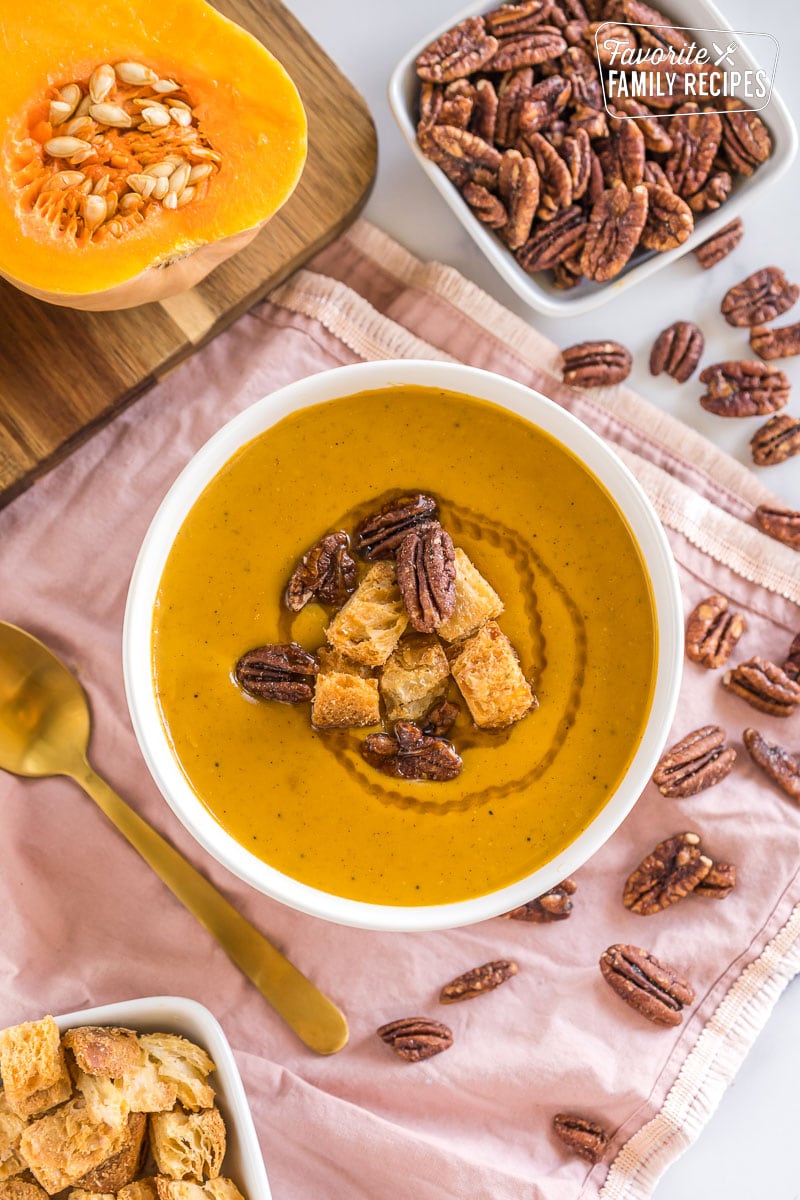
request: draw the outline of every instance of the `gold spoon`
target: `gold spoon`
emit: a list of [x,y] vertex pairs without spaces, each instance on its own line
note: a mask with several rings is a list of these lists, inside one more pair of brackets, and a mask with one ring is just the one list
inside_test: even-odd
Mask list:
[[332,1054],[347,1044],[348,1030],[345,1016],[161,836],[139,816],[94,772],[87,759],[90,725],[89,703],[81,686],[69,669],[41,642],[16,626],[0,621],[0,768],[17,775],[29,777],[64,775],[76,781],[185,906],[216,937],[227,953],[307,1046],[322,1054]]

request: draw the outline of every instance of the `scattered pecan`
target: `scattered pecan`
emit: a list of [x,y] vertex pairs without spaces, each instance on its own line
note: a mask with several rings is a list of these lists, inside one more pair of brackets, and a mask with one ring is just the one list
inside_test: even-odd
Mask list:
[[411,1017],[393,1021],[383,1025],[377,1031],[377,1036],[400,1057],[409,1062],[418,1062],[431,1057],[449,1048],[453,1043],[452,1031],[444,1024],[426,1017]]
[[732,771],[736,758],[736,751],[731,747],[725,745],[726,733],[719,725],[707,725],[685,736],[662,755],[653,774],[653,781],[662,795],[673,798],[687,798],[721,782]]
[[565,260],[571,260],[580,255],[585,239],[587,224],[581,208],[577,206],[571,206],[558,213],[553,220],[542,224],[518,251],[516,257],[523,269],[531,273],[553,267]]
[[759,656],[754,657],[726,672],[722,681],[726,689],[737,695],[759,710],[775,717],[789,717],[800,703],[800,683],[792,679],[776,664]]
[[563,374],[564,382],[572,386],[587,388],[591,387],[608,386],[621,382],[629,375],[632,364],[632,357],[629,351],[619,343],[608,341],[602,342],[584,342],[562,350]]
[[797,300],[800,290],[797,285],[789,284],[783,271],[777,267],[771,266],[757,271],[728,290],[721,303],[721,311],[727,322],[734,327],[751,327],[768,323],[793,306]]
[[711,112],[701,112],[695,103],[683,105],[667,122],[667,130],[674,146],[664,163],[665,173],[674,191],[686,199],[698,192],[706,182],[719,147],[722,135],[722,123],[718,114]]
[[442,988],[439,999],[444,1004],[463,1001],[493,990],[518,973],[518,964],[511,960],[496,960],[471,969],[456,978]]
[[460,705],[446,700],[442,700],[429,712],[425,720],[423,731],[428,736],[441,738],[450,732],[460,712]]
[[675,835],[659,843],[642,861],[627,879],[623,892],[623,904],[631,911],[643,916],[655,914],[688,895],[710,872],[713,861],[700,850],[700,837],[695,833],[687,832]]
[[751,347],[762,359],[769,360],[800,355],[800,322],[791,325],[778,328],[772,328],[757,326],[751,329],[749,340]]
[[778,744],[769,742],[755,729],[749,728],[743,732],[743,741],[752,759],[782,791],[796,801],[800,801],[800,754],[793,754]]
[[265,645],[246,652],[238,661],[235,668],[235,677],[242,688],[249,694],[257,698],[274,700],[290,703],[300,703],[311,699],[314,691],[314,678],[318,672],[319,666],[317,659],[295,642],[285,644]]
[[570,1151],[591,1164],[599,1163],[607,1151],[610,1137],[601,1126],[583,1117],[570,1114],[557,1114],[553,1119],[554,1131],[560,1140]]
[[305,553],[295,568],[287,584],[284,599],[289,610],[297,614],[312,598],[337,607],[341,606],[357,586],[356,564],[349,553],[349,536],[343,531],[337,531],[323,537]]
[[677,970],[639,947],[623,944],[614,944],[601,955],[600,966],[604,978],[617,994],[631,1007],[647,1019],[657,1024],[676,1026],[682,1021],[684,1007],[694,1002],[695,994],[691,985]]
[[640,238],[640,245],[647,249],[663,252],[677,247],[686,241],[694,230],[694,216],[686,201],[670,189],[653,183],[645,182],[644,186],[648,193],[648,204],[647,217]]
[[765,505],[759,505],[755,512],[756,521],[762,530],[770,536],[796,550],[800,550],[800,511],[776,508]]
[[704,348],[705,342],[702,331],[694,323],[686,321],[678,321],[660,333],[651,350],[649,365],[651,374],[655,376],[665,372],[679,383],[685,383],[695,371]]
[[686,653],[690,660],[710,669],[717,669],[726,663],[734,646],[746,628],[744,617],[739,613],[730,612],[727,598],[717,593],[699,602],[688,618],[686,633]]
[[498,172],[498,189],[507,211],[507,220],[502,232],[503,239],[510,249],[516,250],[523,246],[529,237],[532,223],[539,204],[540,179],[535,160],[530,157],[524,157],[517,150],[507,149],[502,157]]
[[421,79],[432,82],[445,82],[465,77],[484,66],[496,53],[499,41],[487,31],[482,17],[470,17],[449,30],[423,50],[416,60],[416,70]]
[[731,864],[713,862],[710,871],[697,885],[693,894],[701,898],[714,899],[724,899],[736,885],[736,867]]
[[718,171],[711,175],[701,189],[689,197],[688,202],[692,211],[697,214],[716,210],[727,201],[732,187],[733,181],[731,175],[726,171]]
[[506,918],[533,923],[546,923],[567,919],[571,914],[573,906],[571,897],[576,893],[577,886],[572,878],[567,878],[544,894],[502,915]]
[[800,682],[800,632],[794,638],[792,642],[786,659],[782,665],[785,673],[793,680]]
[[567,50],[567,44],[556,27],[544,25],[538,25],[528,33],[511,36],[500,40],[497,51],[485,67],[488,71],[501,72],[515,70],[523,66],[534,66],[552,59],[556,59]]
[[648,192],[643,184],[630,190],[620,182],[605,191],[594,205],[590,214],[581,264],[584,276],[597,282],[604,282],[616,276],[628,262],[639,240],[646,221],[648,204]]
[[369,734],[361,746],[361,753],[366,762],[388,776],[409,780],[446,781],[453,779],[460,773],[463,764],[453,745],[443,739],[426,735],[417,724],[406,721],[398,721],[394,727],[393,736],[385,733]]
[[766,466],[781,463],[800,452],[800,419],[785,413],[779,413],[772,417],[754,433],[750,441],[750,448],[754,463],[759,466]]
[[766,415],[776,411],[785,406],[789,399],[790,383],[784,372],[774,367],[756,360],[722,362],[708,366],[700,373],[700,381],[707,386],[707,391],[700,398],[701,406],[708,411],[724,417],[744,417]]
[[531,32],[548,17],[552,6],[552,0],[525,0],[521,3],[506,3],[486,14],[484,18],[487,29],[497,37],[507,37]]
[[422,529],[411,530],[404,539],[397,552],[397,581],[412,627],[420,632],[431,633],[452,614],[455,607],[455,563],[453,542],[450,536],[437,521]]
[[401,543],[410,531],[427,528],[435,519],[437,506],[434,498],[421,492],[400,496],[388,502],[378,512],[367,517],[355,530],[355,547],[360,556],[367,561],[386,560],[394,558]]
[[721,147],[728,162],[737,173],[747,176],[751,175],[754,169],[767,160],[771,152],[772,144],[769,132],[761,119],[755,112],[745,111],[742,102],[729,97],[724,103],[726,111],[722,118],[722,134]]
[[693,253],[702,267],[707,270],[713,267],[736,248],[743,237],[744,229],[741,218],[736,218],[694,249]]

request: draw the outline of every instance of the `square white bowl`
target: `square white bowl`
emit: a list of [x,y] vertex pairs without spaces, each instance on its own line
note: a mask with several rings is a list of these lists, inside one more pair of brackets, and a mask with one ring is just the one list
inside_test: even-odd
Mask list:
[[159,996],[129,1000],[61,1015],[54,1018],[62,1034],[68,1029],[91,1025],[123,1026],[141,1033],[168,1033],[181,1035],[204,1049],[214,1061],[216,1069],[210,1080],[227,1130],[227,1149],[221,1174],[232,1179],[247,1200],[271,1200],[269,1183],[249,1105],[230,1045],[219,1023],[209,1010],[197,1001],[173,996]]
[[[690,237],[680,246],[664,253],[652,252],[630,264],[617,278],[600,285],[587,280],[566,291],[554,287],[546,272],[526,273],[500,239],[472,213],[459,191],[439,167],[423,154],[416,140],[418,81],[415,69],[415,58],[436,38],[466,18],[491,11],[493,4],[481,0],[460,11],[425,37],[404,56],[390,77],[388,92],[389,104],[415,158],[471,237],[505,281],[531,307],[550,316],[568,316],[586,312],[619,295],[621,291],[645,279],[696,247],[741,214],[746,205],[787,170],[797,151],[797,131],[787,108],[774,91],[766,110],[759,114],[772,135],[773,147],[771,157],[748,178],[737,178],[728,201],[715,211],[700,216]],[[667,0],[659,7],[676,26],[709,30],[709,39],[715,30],[735,32],[710,0]],[[755,70],[757,65],[745,46],[739,45],[746,66]]]

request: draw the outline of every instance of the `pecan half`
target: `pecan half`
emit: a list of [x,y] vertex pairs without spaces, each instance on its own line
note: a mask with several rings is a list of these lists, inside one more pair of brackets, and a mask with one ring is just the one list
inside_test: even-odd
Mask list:
[[457,187],[462,188],[469,182],[495,187],[501,156],[499,150],[468,130],[456,126],[436,124],[418,136],[419,145],[425,155],[437,164]]
[[755,511],[755,518],[760,528],[770,536],[796,550],[800,550],[800,511],[785,509],[780,509],[765,505],[759,505]]
[[451,730],[461,710],[458,704],[443,699],[427,714],[423,731],[427,736],[442,738]]
[[584,129],[580,129],[576,133],[565,136],[559,150],[570,172],[572,183],[572,197],[575,201],[580,199],[586,192],[590,182],[592,166],[592,153],[590,140]]
[[776,664],[759,656],[754,657],[726,672],[722,681],[725,688],[745,700],[758,710],[777,717],[789,717],[800,703],[800,683],[792,679]]
[[456,598],[454,546],[451,537],[438,522],[432,522],[424,530],[416,529],[407,534],[397,552],[397,581],[412,627],[420,632],[431,633],[454,612]]
[[769,742],[755,729],[749,728],[743,732],[743,741],[752,759],[782,791],[794,800],[800,801],[800,755],[792,753],[778,744]]
[[558,61],[560,71],[572,83],[572,96],[574,104],[594,110],[603,110],[603,96],[602,87],[594,55],[577,44],[570,47]]
[[377,1031],[377,1036],[401,1058],[408,1062],[418,1062],[429,1058],[449,1048],[453,1043],[452,1031],[444,1024],[426,1017],[410,1017],[393,1021],[383,1025]]
[[323,537],[303,555],[289,579],[284,596],[285,602],[290,611],[297,613],[313,598],[336,607],[341,606],[357,586],[356,564],[348,552],[349,536],[343,531],[337,531]]
[[629,260],[638,243],[647,218],[648,192],[643,184],[630,190],[621,183],[617,183],[602,194],[591,210],[581,264],[584,276],[597,282],[604,282],[618,275]]
[[523,268],[530,273],[550,268],[567,259],[571,260],[580,255],[584,243],[587,225],[582,210],[575,205],[560,211],[552,221],[541,224],[517,252],[517,260]]
[[601,955],[600,966],[604,979],[626,1003],[645,1018],[657,1024],[677,1027],[683,1020],[683,1008],[693,1002],[695,994],[691,985],[678,971],[641,948],[624,944],[614,944]]
[[623,892],[623,905],[631,911],[643,916],[655,914],[688,895],[711,872],[712,860],[701,852],[700,837],[696,833],[688,832],[675,835],[659,843],[642,861],[627,879]]
[[785,406],[789,399],[790,383],[784,372],[768,364],[754,360],[720,362],[707,367],[700,373],[700,381],[707,385],[707,390],[700,398],[700,405],[708,411],[723,417],[744,417],[764,415],[774,412]]
[[606,68],[610,67],[616,56],[625,51],[635,53],[638,49],[638,41],[635,30],[626,24],[616,24],[606,20],[590,22],[586,30],[586,39],[602,65]]
[[690,45],[685,30],[676,27],[658,10],[648,5],[641,0],[612,0],[611,4],[606,7],[611,19],[626,21],[645,28],[636,30],[643,44],[659,48],[671,47],[678,51]]
[[704,348],[705,342],[702,331],[694,323],[686,321],[678,321],[660,333],[651,350],[649,365],[651,374],[655,376],[665,372],[679,383],[685,383],[695,371]]
[[488,143],[493,144],[495,140],[497,118],[499,103],[497,92],[491,80],[484,78],[480,78],[475,85],[475,92],[472,116],[469,129]]
[[649,200],[646,220],[640,239],[640,244],[643,248],[661,252],[676,248],[688,239],[694,228],[694,216],[688,204],[678,195],[670,189],[651,183],[645,183]]
[[619,343],[608,341],[603,342],[584,342],[562,350],[563,376],[564,382],[572,386],[587,388],[591,387],[608,386],[619,383],[629,375],[632,364],[632,357],[629,351]]
[[553,1128],[560,1141],[574,1154],[592,1164],[600,1162],[607,1150],[609,1142],[609,1136],[601,1126],[583,1117],[570,1114],[557,1114],[553,1119]]
[[742,614],[730,612],[728,598],[715,593],[698,604],[688,618],[686,633],[686,653],[690,660],[709,669],[717,669],[726,663],[734,646],[746,628],[745,620]]
[[496,53],[499,41],[487,31],[482,17],[470,17],[446,32],[423,50],[416,60],[416,71],[421,79],[432,82],[446,82],[464,77],[484,66]]
[[665,173],[674,191],[686,199],[699,191],[706,182],[722,138],[722,122],[718,114],[711,112],[700,112],[696,104],[686,104],[666,122],[673,146],[664,164]]
[[388,776],[409,780],[446,781],[453,779],[460,773],[463,764],[453,745],[443,739],[426,735],[417,724],[406,721],[398,721],[394,727],[394,735],[378,733],[368,735],[361,746],[361,753],[366,762]]
[[702,267],[707,270],[713,267],[736,248],[743,237],[744,229],[741,218],[736,218],[694,249],[693,253]]
[[713,862],[710,871],[699,882],[695,888],[693,894],[701,898],[714,899],[724,899],[736,885],[736,867],[731,864]]
[[496,960],[471,969],[442,987],[439,999],[442,1004],[458,1002],[472,998],[493,990],[518,973],[518,964],[512,960]]
[[511,36],[500,40],[497,51],[486,66],[487,71],[502,72],[514,70],[524,66],[534,66],[560,56],[568,49],[567,44],[557,28],[545,25],[539,25],[528,33]]
[[540,179],[539,205],[536,214],[540,220],[546,222],[552,220],[558,213],[571,205],[572,197],[572,177],[569,169],[556,148],[539,133],[533,133],[525,139],[533,153],[537,166]]
[[785,413],[779,413],[772,417],[754,433],[750,441],[751,452],[754,463],[759,466],[766,466],[781,463],[800,452],[800,419]]
[[791,679],[800,682],[800,632],[793,639],[786,659],[783,664],[783,670]]
[[501,915],[506,918],[533,923],[547,923],[566,919],[570,916],[573,907],[572,898],[578,888],[573,878],[567,878],[544,894]]
[[435,520],[437,505],[434,497],[421,493],[413,493],[398,497],[388,502],[377,512],[364,519],[355,531],[355,547],[358,554],[367,561],[386,560],[393,559],[400,545],[409,532],[426,528]]
[[778,328],[770,328],[757,326],[751,329],[749,340],[751,347],[762,359],[769,360],[795,356],[800,354],[800,322],[791,325]]
[[481,222],[494,229],[503,229],[508,223],[508,214],[506,208],[501,199],[482,185],[471,182],[465,185],[462,192],[464,198],[471,209]]
[[754,169],[767,160],[773,148],[769,132],[761,119],[755,112],[745,111],[742,102],[728,97],[724,104],[727,111],[722,118],[722,134],[721,147],[727,160],[736,172],[748,176],[752,174]]
[[548,127],[565,107],[570,98],[572,90],[572,84],[560,75],[556,75],[544,79],[532,87],[520,107],[518,119],[519,131],[526,138],[531,134]]
[[728,199],[733,183],[731,175],[726,171],[718,171],[708,177],[707,181],[701,189],[689,197],[688,203],[692,211],[698,214],[718,209]]
[[726,733],[719,725],[707,725],[685,736],[662,755],[653,774],[653,781],[662,795],[673,798],[686,798],[721,782],[732,771],[736,758],[736,750],[725,745]]
[[552,6],[552,0],[525,0],[521,3],[506,3],[485,14],[484,19],[488,30],[497,37],[506,37],[531,32],[548,17]]
[[729,289],[721,302],[721,311],[727,322],[734,327],[751,327],[768,323],[793,306],[800,295],[800,288],[788,282],[783,271],[777,267],[771,266],[757,271]]
[[523,157],[517,150],[509,149],[503,154],[498,172],[498,190],[507,210],[507,221],[502,233],[503,239],[512,251],[523,246],[529,237],[533,220],[539,203],[540,179],[535,160],[530,157]]
[[644,181],[644,168],[646,156],[646,146],[642,131],[637,122],[617,119],[610,120],[611,176],[607,181],[609,186],[620,179],[630,190]]
[[287,703],[300,703],[311,699],[314,692],[314,679],[320,667],[315,656],[306,651],[296,642],[286,644],[265,645],[246,652],[238,661],[235,668],[235,678],[247,693],[259,699],[277,700]]
[[636,123],[642,132],[647,150],[653,153],[667,153],[672,150],[672,141],[665,123],[662,119],[654,117],[646,107],[635,99],[627,97],[617,97],[614,101],[615,110],[632,118],[636,118]]

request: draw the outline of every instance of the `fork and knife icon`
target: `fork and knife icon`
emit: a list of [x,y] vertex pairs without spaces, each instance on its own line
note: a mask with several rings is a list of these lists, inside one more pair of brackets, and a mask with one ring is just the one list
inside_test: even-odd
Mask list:
[[713,66],[719,67],[723,62],[727,63],[731,67],[735,66],[733,55],[738,48],[736,43],[732,41],[724,51],[716,42],[712,41],[712,47],[717,57]]

